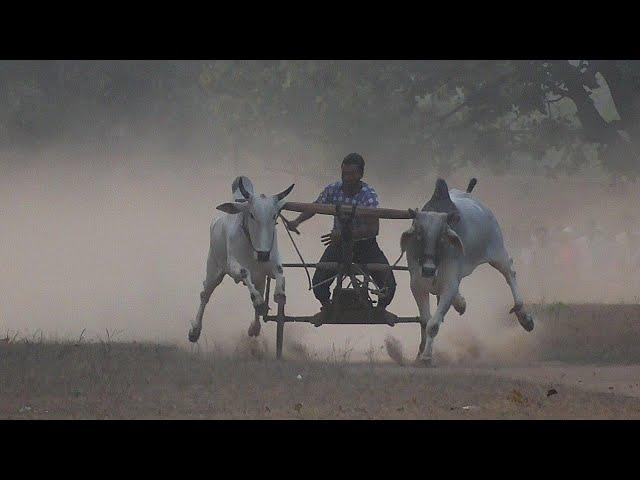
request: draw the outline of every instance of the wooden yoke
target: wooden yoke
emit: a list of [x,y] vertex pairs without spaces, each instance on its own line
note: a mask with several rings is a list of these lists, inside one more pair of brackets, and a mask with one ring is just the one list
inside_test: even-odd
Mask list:
[[[389,219],[412,219],[413,217],[409,211],[396,209],[364,207],[357,206],[356,216],[365,216]],[[336,216],[336,205],[298,202],[288,202],[284,204],[283,210],[298,212],[308,212],[316,214],[331,215]],[[341,213],[347,214],[352,212],[353,206],[344,203],[341,207]]]

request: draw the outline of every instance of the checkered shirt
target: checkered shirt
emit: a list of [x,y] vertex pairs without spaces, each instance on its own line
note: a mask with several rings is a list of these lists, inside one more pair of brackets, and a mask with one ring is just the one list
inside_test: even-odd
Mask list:
[[[366,207],[377,208],[379,204],[378,196],[374,188],[363,182],[361,190],[354,196],[350,197],[342,191],[342,180],[328,185],[318,197],[314,203],[337,205],[339,203]],[[356,216],[353,223],[353,227],[362,226],[362,221]],[[334,216],[334,228],[338,227],[337,219]]]

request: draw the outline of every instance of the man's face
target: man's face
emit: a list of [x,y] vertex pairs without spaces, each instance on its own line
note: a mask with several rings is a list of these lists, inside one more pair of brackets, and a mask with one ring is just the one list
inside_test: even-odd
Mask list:
[[348,165],[350,164],[344,165],[343,163],[342,168],[342,180],[345,185],[353,187],[358,184],[362,177],[362,174],[358,166],[354,165]]

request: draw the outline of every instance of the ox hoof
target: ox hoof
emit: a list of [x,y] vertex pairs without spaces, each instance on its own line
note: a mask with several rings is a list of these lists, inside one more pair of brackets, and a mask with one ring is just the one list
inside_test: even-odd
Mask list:
[[517,314],[517,316],[518,320],[521,325],[527,332],[531,332],[534,328],[534,320],[531,314],[527,313],[519,313],[521,314]]
[[201,333],[201,329],[193,329],[193,328],[189,330],[188,337],[189,341],[193,343],[197,342],[199,338]]
[[250,326],[248,330],[248,335],[251,337],[258,337],[260,333],[261,329],[261,325],[259,321],[257,322],[253,322]]
[[517,315],[519,311],[520,312],[523,306],[523,304],[522,303],[518,303],[514,305],[514,307],[509,311],[510,315],[512,313],[516,313]]
[[415,362],[415,365],[419,367],[429,368],[434,366],[433,365],[432,358],[430,357],[418,357]]
[[268,307],[267,303],[264,302],[256,306],[255,307],[255,313],[260,316],[262,316],[267,315],[268,311]]
[[462,296],[460,301],[454,303],[454,308],[457,312],[459,315],[463,315],[465,313],[466,309],[466,301]]
[[274,298],[275,303],[280,304],[286,304],[286,295],[284,294],[276,294],[275,293]]

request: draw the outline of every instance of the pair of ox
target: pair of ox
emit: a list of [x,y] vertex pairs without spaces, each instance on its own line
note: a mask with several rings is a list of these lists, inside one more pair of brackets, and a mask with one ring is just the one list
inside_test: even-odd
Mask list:
[[[410,209],[413,220],[411,228],[401,235],[401,250],[407,254],[411,289],[420,312],[421,336],[418,359],[427,364],[431,364],[434,339],[451,305],[460,315],[466,311],[466,302],[459,292],[460,281],[482,264],[488,263],[502,273],[512,291],[514,306],[509,313],[515,313],[521,325],[528,331],[533,330],[533,317],[524,310],[511,257],[505,248],[500,227],[492,212],[469,194],[477,182],[473,178],[465,192],[453,188],[450,192],[445,181],[438,178],[433,196],[420,211]],[[214,290],[227,274],[248,288],[256,316],[248,331],[250,336],[260,335],[260,316],[268,313],[264,295],[266,276],[276,280],[274,299],[275,303],[285,303],[285,280],[278,250],[275,228],[277,217],[294,185],[274,196],[256,195],[251,182],[247,177],[237,177],[232,184],[233,201],[219,205],[217,209],[228,214],[213,222],[210,228],[210,245],[203,291],[200,295],[200,307],[189,332],[189,341],[196,342],[200,336],[204,310]],[[430,313],[429,294],[436,295],[438,301],[434,316]]]

